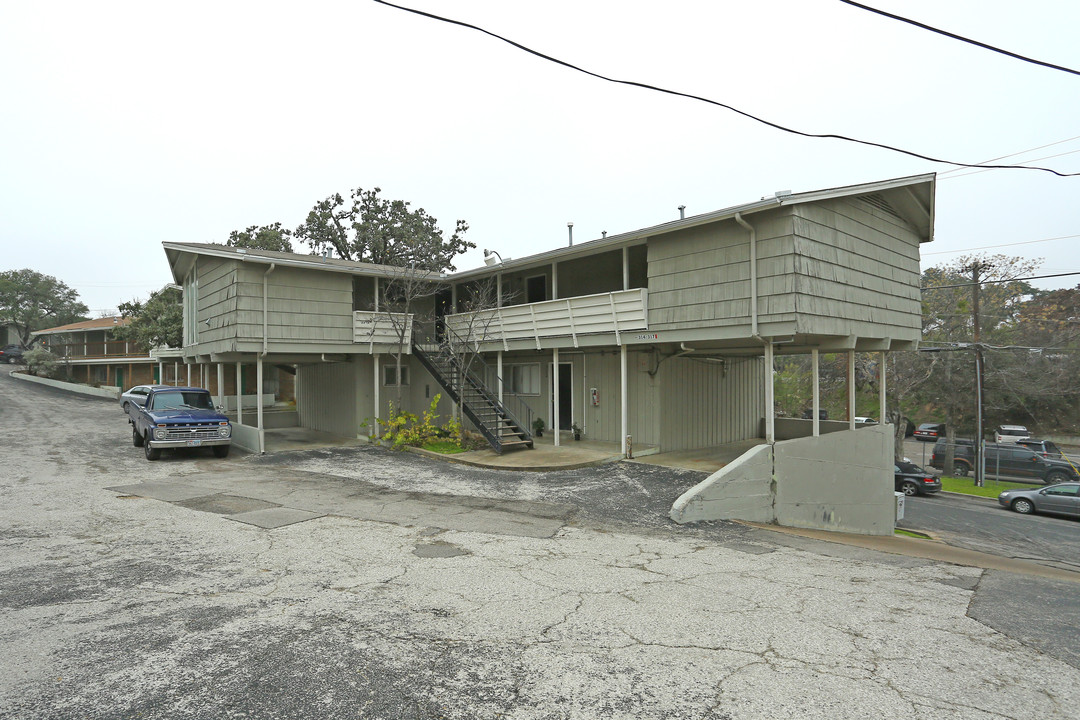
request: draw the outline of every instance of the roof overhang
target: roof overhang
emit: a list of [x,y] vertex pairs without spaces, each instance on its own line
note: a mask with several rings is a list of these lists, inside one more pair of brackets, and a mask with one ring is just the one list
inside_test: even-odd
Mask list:
[[451,274],[448,279],[458,281],[588,256],[627,246],[643,244],[652,237],[744,216],[783,206],[814,202],[836,198],[880,194],[914,228],[921,242],[933,241],[936,174],[930,173],[921,175],[796,194],[780,194],[752,202],[682,219],[520,258]]
[[[179,284],[188,275],[197,257],[204,256],[257,264],[320,270],[371,277],[399,277],[404,269],[400,267],[358,262],[314,255],[302,255],[291,253],[232,247],[214,244],[164,242],[163,245],[174,281]],[[439,281],[442,276],[437,273],[417,271],[409,276],[424,280]]]

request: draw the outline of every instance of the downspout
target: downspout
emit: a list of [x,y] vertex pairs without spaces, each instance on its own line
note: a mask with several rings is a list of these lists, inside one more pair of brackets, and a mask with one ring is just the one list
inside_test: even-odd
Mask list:
[[773,344],[771,338],[767,340],[760,335],[758,324],[758,292],[756,258],[756,229],[743,219],[740,212],[735,212],[734,219],[750,233],[749,251],[751,294],[751,336],[763,344],[765,351],[765,375],[764,379],[765,401],[765,438],[767,443],[771,445],[775,442],[775,417],[773,378]]
[[269,267],[263,275],[263,349],[260,357],[265,357],[268,353],[268,276],[276,269],[276,263],[271,263]]
[[751,295],[751,336],[764,344],[765,340],[760,337],[758,330],[758,319],[757,300],[758,292],[756,258],[756,229],[744,220],[740,213],[736,212],[734,218],[742,227],[748,231],[750,236],[749,251]]

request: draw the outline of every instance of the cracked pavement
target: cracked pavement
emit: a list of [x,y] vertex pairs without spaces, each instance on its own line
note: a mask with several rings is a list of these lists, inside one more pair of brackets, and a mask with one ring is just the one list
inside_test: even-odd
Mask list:
[[[664,517],[671,500],[700,476],[627,463],[562,473],[519,474],[458,467],[374,448],[227,459],[179,452],[149,464],[131,443],[117,406],[19,383],[0,376],[0,426],[4,432],[0,580],[0,718],[709,718],[1073,719],[1080,704],[1080,669],[970,617],[985,570],[790,539],[727,522],[680,529]],[[307,513],[304,519],[265,527],[236,520],[244,514],[282,510]]]

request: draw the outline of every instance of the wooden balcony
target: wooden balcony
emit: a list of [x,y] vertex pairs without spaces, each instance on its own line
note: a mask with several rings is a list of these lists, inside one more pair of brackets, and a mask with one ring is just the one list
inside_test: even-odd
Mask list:
[[375,346],[397,346],[400,340],[404,338],[404,353],[410,353],[413,321],[413,314],[408,314],[365,311],[353,311],[353,342],[357,344],[368,344],[371,352],[375,352]]
[[136,343],[124,341],[100,341],[84,342],[47,344],[48,349],[54,354],[69,361],[110,359],[117,358],[149,358],[149,352],[140,350]]
[[445,318],[446,324],[458,337],[482,344],[498,343],[508,350],[510,341],[531,339],[540,350],[542,338],[570,337],[574,347],[578,347],[579,337],[587,335],[609,334],[614,336],[615,344],[622,344],[621,332],[648,330],[647,302],[649,290],[640,288],[631,290],[567,298],[530,304],[506,306],[486,311],[450,315]]

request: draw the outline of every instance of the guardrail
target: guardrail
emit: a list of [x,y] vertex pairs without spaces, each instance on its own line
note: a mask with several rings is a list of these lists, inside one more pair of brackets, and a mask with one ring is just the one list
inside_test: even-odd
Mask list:
[[616,336],[616,342],[621,344],[620,333],[648,329],[647,305],[648,291],[646,287],[630,290],[567,298],[528,304],[507,306],[470,313],[462,313],[445,316],[446,326],[467,342],[490,343],[502,343],[507,350],[509,340],[532,339],[540,350],[540,339],[548,337],[572,337],[575,348],[581,335],[611,333]]

